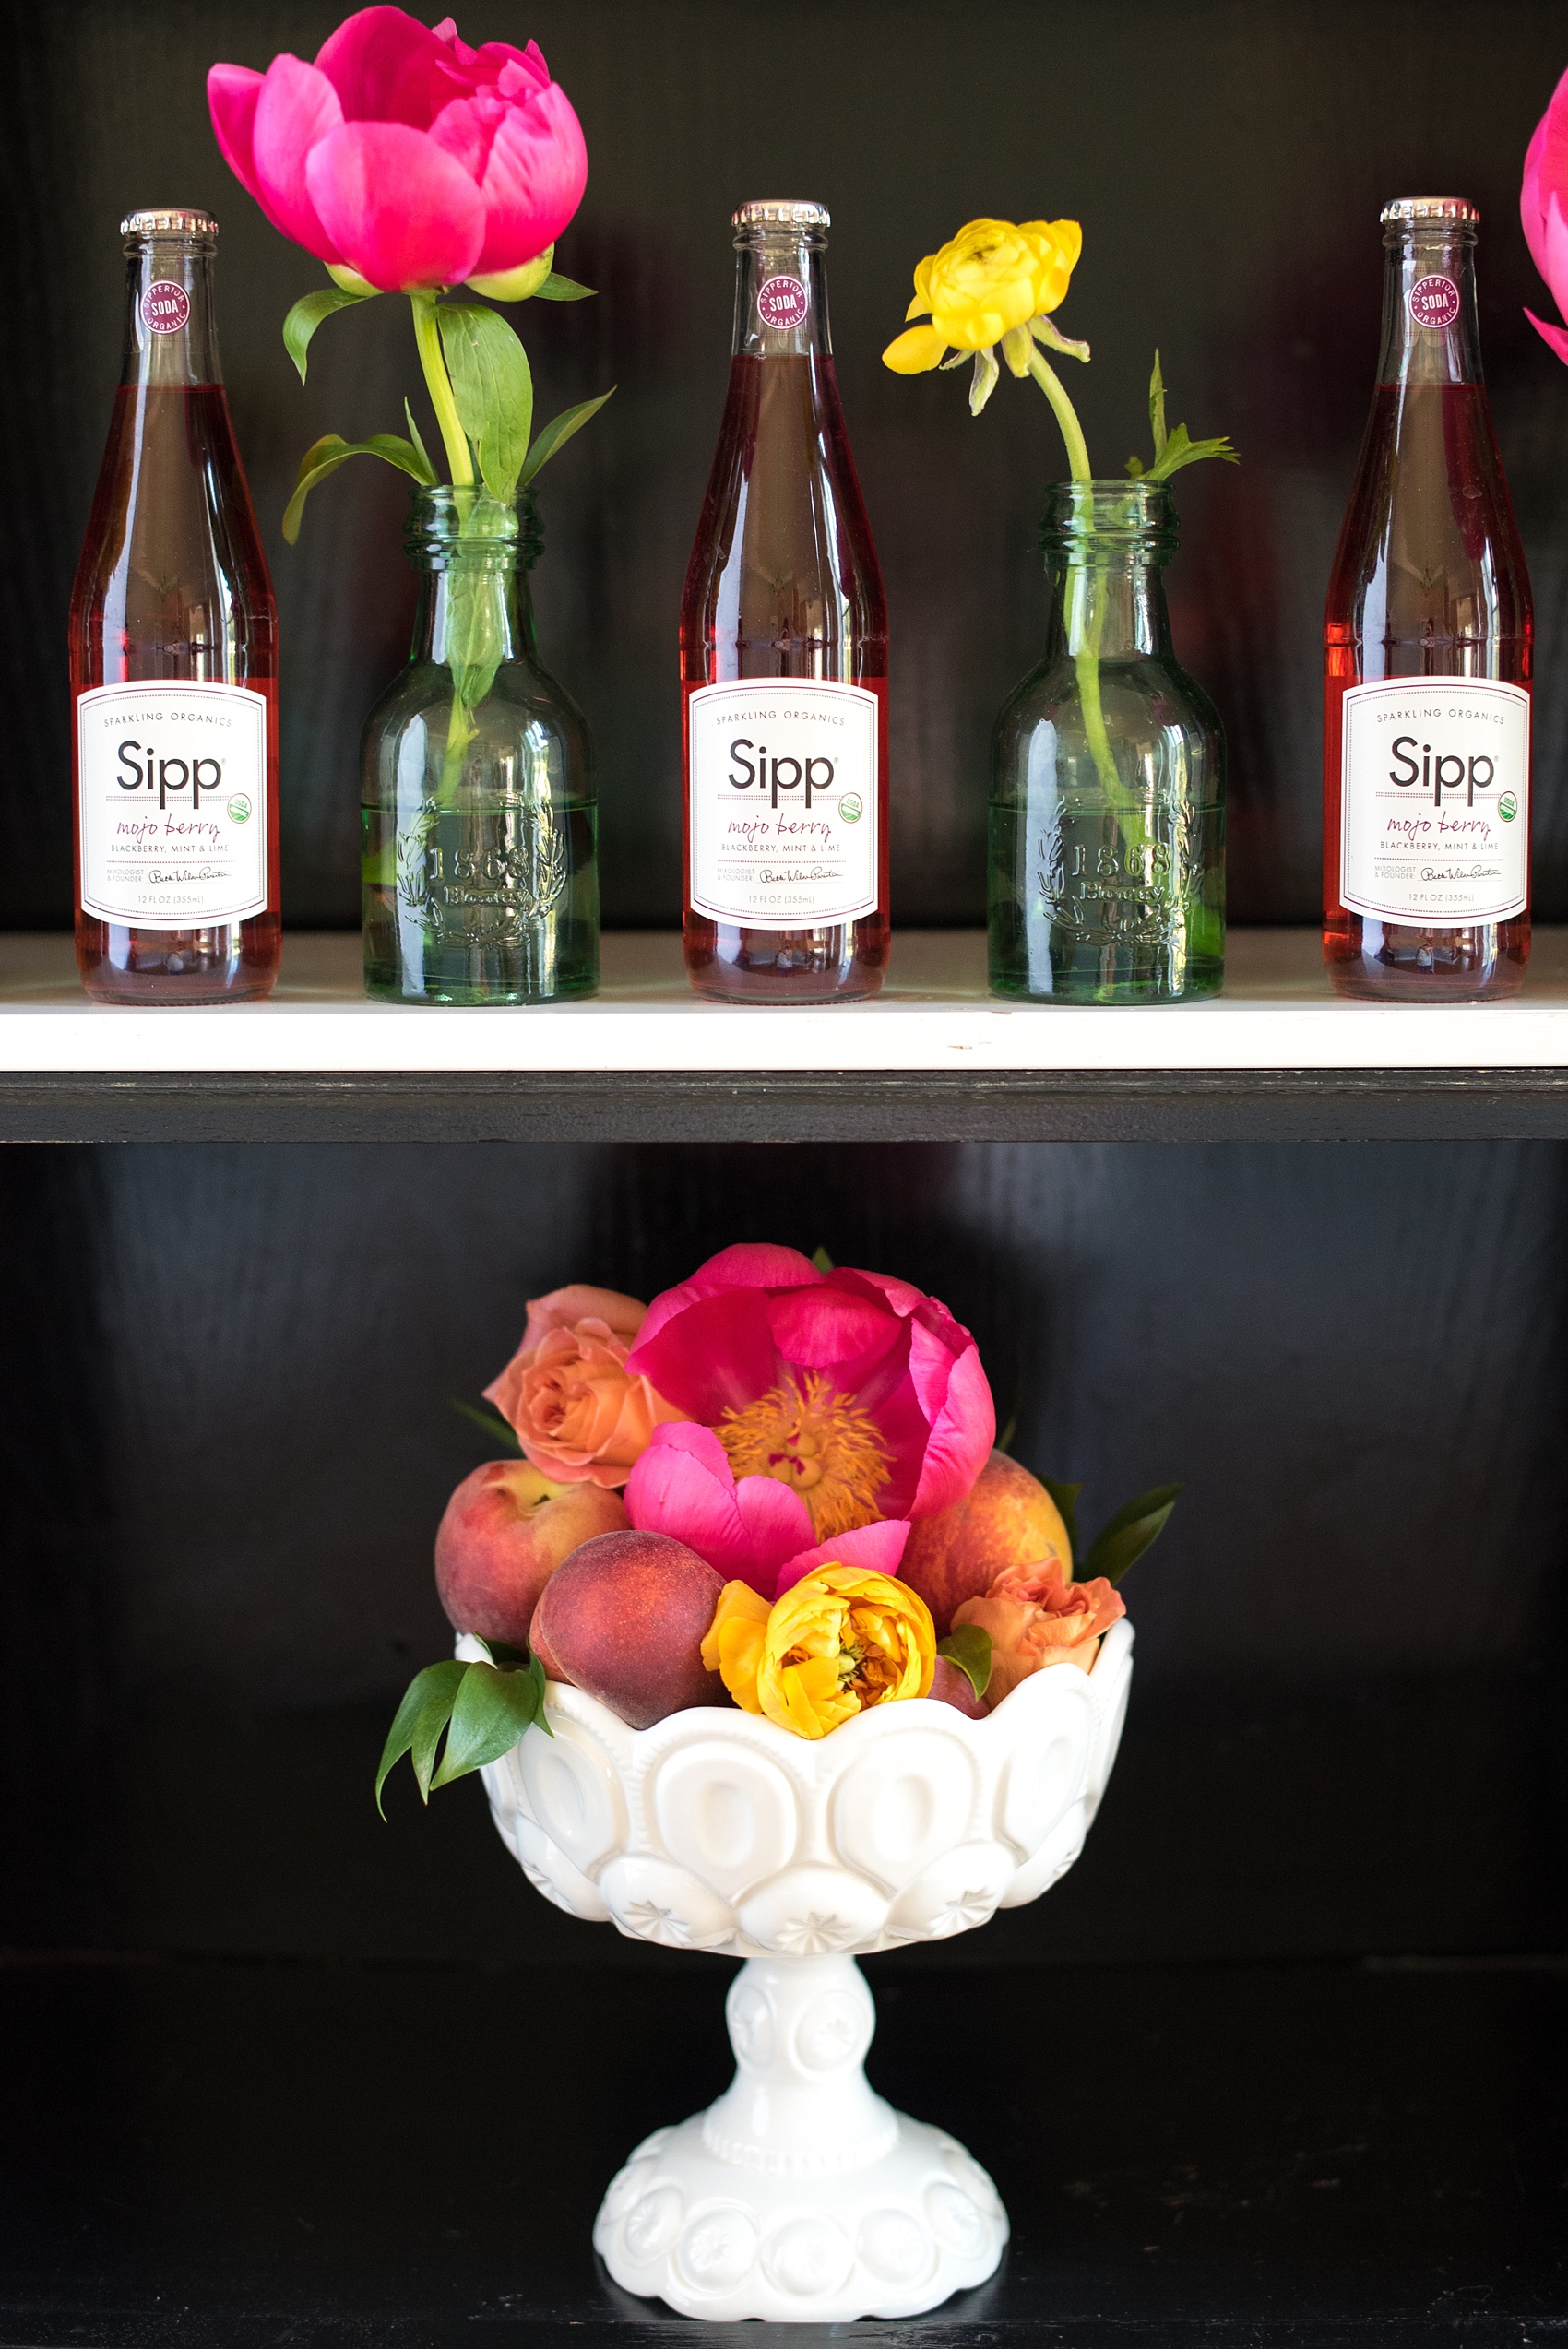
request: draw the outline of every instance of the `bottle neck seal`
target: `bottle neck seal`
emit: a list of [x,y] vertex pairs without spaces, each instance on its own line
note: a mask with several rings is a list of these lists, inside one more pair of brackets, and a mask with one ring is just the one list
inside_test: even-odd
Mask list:
[[825,257],[827,240],[823,229],[769,222],[742,225],[734,238],[737,263],[732,353],[739,358],[831,357]]
[[1384,219],[1385,263],[1382,347],[1378,380],[1383,385],[1483,383],[1477,316],[1474,263],[1477,226],[1474,217],[1396,218]]
[[212,271],[216,250],[216,229],[209,232],[154,231],[125,234],[126,289],[121,385],[188,388],[222,384],[213,311]]

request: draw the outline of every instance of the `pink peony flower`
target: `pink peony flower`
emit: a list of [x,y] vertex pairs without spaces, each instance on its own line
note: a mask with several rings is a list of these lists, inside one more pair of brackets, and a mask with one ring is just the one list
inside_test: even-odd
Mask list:
[[607,1489],[624,1485],[658,1425],[681,1417],[644,1377],[629,1372],[626,1359],[647,1310],[638,1299],[583,1284],[572,1284],[529,1303],[524,1338],[509,1364],[483,1392],[513,1427],[527,1458],[547,1477],[562,1483],[589,1481]]
[[896,1576],[909,1528],[906,1521],[882,1521],[814,1544],[814,1529],[805,1503],[789,1484],[766,1474],[735,1478],[725,1449],[715,1433],[693,1421],[659,1425],[632,1469],[625,1494],[627,1514],[634,1528],[668,1535],[685,1543],[728,1581],[740,1580],[770,1602],[823,1565],[838,1564]]
[[1053,1556],[1041,1562],[1008,1566],[993,1578],[985,1596],[967,1600],[954,1610],[953,1627],[972,1623],[988,1631],[992,1643],[992,1667],[985,1698],[992,1709],[1024,1679],[1040,1668],[1065,1663],[1088,1672],[1093,1667],[1103,1632],[1126,1611],[1124,1603],[1107,1578],[1075,1583],[1062,1561]]
[[628,1361],[690,1418],[713,1429],[742,1484],[756,1476],[783,1482],[803,1501],[819,1544],[878,1521],[922,1518],[964,1498],[988,1456],[996,1431],[991,1392],[973,1339],[941,1305],[907,1283],[876,1274],[841,1269],[824,1275],[793,1249],[743,1244],[722,1251],[686,1281],[654,1299]]
[[[1526,149],[1521,193],[1521,215],[1525,236],[1533,259],[1564,317],[1568,315],[1568,75],[1563,74]],[[1546,322],[1526,309],[1526,314],[1559,357],[1568,362],[1568,330]]]
[[500,42],[473,49],[460,40],[450,18],[431,30],[398,7],[379,5],[354,13],[327,40],[313,65],[283,53],[264,74],[224,63],[211,67],[207,87],[212,123],[222,156],[276,228],[336,270],[349,270],[381,291],[443,287],[468,280],[485,291],[546,250],[574,216],[587,183],[587,153],[577,117],[534,42],[522,51]]

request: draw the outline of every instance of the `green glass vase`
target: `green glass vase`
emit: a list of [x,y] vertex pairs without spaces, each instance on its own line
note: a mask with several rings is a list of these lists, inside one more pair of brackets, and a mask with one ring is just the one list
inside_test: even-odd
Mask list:
[[1161,571],[1176,546],[1177,520],[1165,485],[1126,481],[1055,484],[1041,530],[1053,592],[1046,657],[1007,700],[994,729],[989,828],[989,950],[992,990],[1011,999],[1083,1003],[1171,1002],[1215,994],[1222,984],[1224,943],[1224,746],[1217,711],[1173,656]]
[[366,992],[387,1001],[456,1005],[529,1005],[591,994],[599,983],[597,814],[588,730],[580,711],[539,659],[528,577],[542,544],[531,494],[504,505],[479,487],[416,489],[405,543],[422,580],[410,665],[380,698],[366,722],[362,755],[362,910]]

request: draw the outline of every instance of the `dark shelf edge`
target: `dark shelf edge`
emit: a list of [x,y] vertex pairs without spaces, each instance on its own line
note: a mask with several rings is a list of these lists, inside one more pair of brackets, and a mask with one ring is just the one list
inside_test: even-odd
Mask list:
[[985,1076],[966,1072],[652,1074],[645,1073],[206,1073],[0,1074],[0,1141],[46,1143],[163,1141],[484,1142],[1310,1141],[1559,1139],[1568,1137],[1568,1068],[1436,1070],[1105,1071]]

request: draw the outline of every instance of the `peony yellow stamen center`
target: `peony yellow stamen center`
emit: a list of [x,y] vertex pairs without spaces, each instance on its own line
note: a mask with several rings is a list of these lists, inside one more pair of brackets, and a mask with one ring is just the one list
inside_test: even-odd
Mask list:
[[886,1481],[891,1455],[872,1417],[820,1373],[809,1372],[772,1389],[742,1410],[726,1412],[715,1430],[736,1477],[766,1475],[789,1485],[804,1501],[819,1542],[874,1522],[880,1514],[877,1497]]

